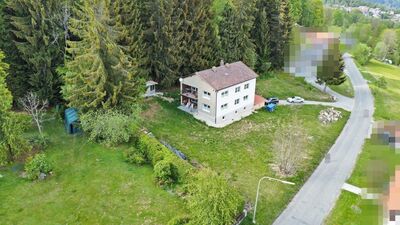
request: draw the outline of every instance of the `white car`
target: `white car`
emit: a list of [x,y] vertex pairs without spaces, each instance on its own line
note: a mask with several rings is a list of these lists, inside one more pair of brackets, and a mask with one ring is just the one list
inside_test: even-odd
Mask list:
[[304,103],[304,99],[298,96],[294,96],[289,98],[286,100],[290,103]]

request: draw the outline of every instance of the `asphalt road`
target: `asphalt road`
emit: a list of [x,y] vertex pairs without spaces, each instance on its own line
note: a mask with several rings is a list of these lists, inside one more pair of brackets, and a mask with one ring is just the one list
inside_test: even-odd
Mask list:
[[344,58],[346,68],[345,71],[350,78],[354,87],[355,95],[353,110],[349,119],[342,132],[332,147],[329,151],[331,161],[327,163],[323,160],[307,181],[274,223],[276,225],[290,225],[303,224],[314,225],[323,224],[324,220],[329,214],[335,203],[341,191],[341,188],[351,174],[356,162],[358,154],[361,152],[365,138],[369,135],[373,112],[374,108],[373,97],[365,80],[349,55],[345,53]]

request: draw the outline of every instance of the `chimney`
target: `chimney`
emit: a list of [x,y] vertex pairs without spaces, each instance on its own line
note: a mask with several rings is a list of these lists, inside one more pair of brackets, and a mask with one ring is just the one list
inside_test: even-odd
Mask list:
[[220,66],[224,66],[224,61],[225,60],[221,59],[220,64]]
[[213,72],[217,72],[217,68],[214,66],[213,65],[212,70]]

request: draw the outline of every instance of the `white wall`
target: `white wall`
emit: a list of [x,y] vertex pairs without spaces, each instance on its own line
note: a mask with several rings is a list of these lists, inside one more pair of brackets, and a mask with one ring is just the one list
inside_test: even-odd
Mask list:
[[[254,80],[247,81],[237,85],[221,90],[217,92],[216,111],[216,124],[227,124],[240,119],[251,114],[253,109],[254,103],[256,83],[256,79],[252,79]],[[228,89],[228,96],[222,97],[222,93]],[[221,109],[221,105],[225,104],[226,102],[229,106],[225,109]],[[235,91],[236,87],[240,87],[240,91],[236,94]],[[249,84],[249,89],[244,89],[245,84]],[[239,104],[235,105],[235,100],[239,98]],[[247,94],[248,98],[245,102],[244,98]]]

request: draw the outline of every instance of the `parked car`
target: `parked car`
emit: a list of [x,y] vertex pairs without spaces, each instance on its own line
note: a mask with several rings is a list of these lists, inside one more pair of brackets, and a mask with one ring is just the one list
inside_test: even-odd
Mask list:
[[304,99],[298,96],[294,96],[289,98],[286,100],[290,103],[304,103]]
[[269,97],[271,98],[267,98],[265,101],[265,105],[271,104],[271,103],[275,104],[279,104],[279,98],[275,97]]

